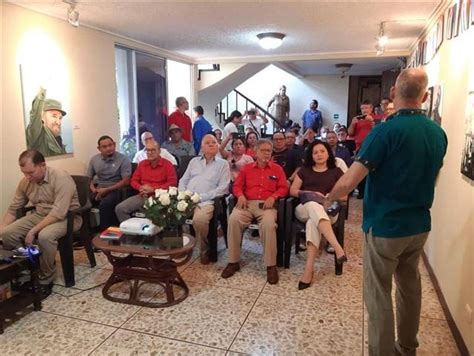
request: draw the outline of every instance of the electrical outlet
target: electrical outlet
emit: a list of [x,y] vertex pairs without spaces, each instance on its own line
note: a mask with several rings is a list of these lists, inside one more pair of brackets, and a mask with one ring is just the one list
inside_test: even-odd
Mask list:
[[473,323],[472,322],[472,311],[473,313],[471,306],[468,304],[466,304],[465,307],[466,315],[468,323],[469,324]]

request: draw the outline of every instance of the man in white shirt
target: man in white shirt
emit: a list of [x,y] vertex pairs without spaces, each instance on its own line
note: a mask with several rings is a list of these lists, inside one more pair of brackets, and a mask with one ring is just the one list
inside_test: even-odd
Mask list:
[[246,112],[242,121],[242,125],[243,124],[245,128],[245,132],[248,133],[249,131],[253,131],[256,132],[259,138],[261,137],[261,129],[264,125],[268,123],[268,119],[267,118],[262,116],[258,110],[256,108],[252,108]]
[[[134,163],[138,163],[142,161],[147,159],[147,156],[145,148],[147,142],[150,142],[154,140],[152,133],[147,131],[147,132],[142,133],[141,138],[142,143],[144,147],[144,148],[138,151],[135,155],[132,162]],[[160,154],[161,158],[163,158],[171,162],[173,166],[175,166],[179,165],[175,157],[167,150],[163,148],[160,149]]]

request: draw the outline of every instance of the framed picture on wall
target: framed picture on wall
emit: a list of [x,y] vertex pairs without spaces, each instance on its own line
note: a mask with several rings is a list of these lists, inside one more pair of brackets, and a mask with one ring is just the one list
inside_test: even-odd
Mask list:
[[453,27],[452,32],[453,32],[452,36],[455,37],[457,37],[459,33],[460,13],[461,13],[460,8],[462,4],[462,0],[459,0],[459,3],[454,4],[453,7]]
[[438,51],[440,47],[443,42],[444,36],[444,15],[441,15],[437,23],[436,47],[436,51]]
[[447,11],[446,24],[446,37],[448,40],[452,38],[453,34],[453,24],[454,10],[454,6],[450,6]]
[[426,100],[422,105],[422,109],[425,110],[426,110],[426,116],[431,117],[432,108],[433,94],[433,87],[429,87],[427,91],[428,95],[427,99]]
[[432,88],[431,95],[431,106],[430,115],[428,115],[431,119],[440,125],[441,125],[442,119],[442,107],[443,91],[443,87],[440,85],[436,85],[430,88],[431,90]]
[[470,179],[474,181],[474,90],[468,93],[465,122],[465,142],[462,154],[461,165],[461,173]]
[[470,21],[470,25],[473,26],[474,26],[474,5],[472,0],[470,0],[469,5],[470,3],[469,10],[470,16],[469,14]]
[[464,32],[468,30],[470,25],[470,14],[471,0],[464,0],[462,3],[460,18],[460,32]]
[[69,109],[69,103],[68,86],[65,77],[60,68],[40,68],[32,64],[28,65],[22,64],[20,68],[21,85],[23,102],[25,130],[27,149],[37,149],[46,157],[56,156],[73,153],[72,132],[73,127],[70,115],[68,115]]

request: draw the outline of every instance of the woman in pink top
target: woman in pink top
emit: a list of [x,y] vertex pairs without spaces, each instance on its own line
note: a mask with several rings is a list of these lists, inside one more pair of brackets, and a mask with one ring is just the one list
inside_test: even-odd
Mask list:
[[223,140],[220,146],[220,151],[222,158],[227,160],[231,169],[232,181],[235,181],[239,173],[241,168],[247,164],[254,162],[253,158],[245,153],[246,147],[244,140],[240,137],[233,139],[231,146],[233,151],[228,151],[225,149],[228,143],[233,137],[229,136]]

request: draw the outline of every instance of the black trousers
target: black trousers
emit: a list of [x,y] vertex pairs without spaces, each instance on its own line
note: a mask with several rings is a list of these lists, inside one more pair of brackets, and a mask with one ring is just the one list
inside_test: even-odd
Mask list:
[[111,192],[101,199],[97,201],[95,198],[96,194],[91,194],[91,201],[94,207],[98,207],[100,212],[100,232],[111,226],[119,226],[119,222],[116,216],[115,212],[115,208],[117,204],[121,202],[121,190],[116,190]]

